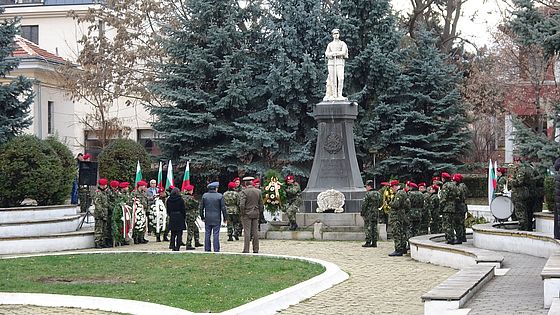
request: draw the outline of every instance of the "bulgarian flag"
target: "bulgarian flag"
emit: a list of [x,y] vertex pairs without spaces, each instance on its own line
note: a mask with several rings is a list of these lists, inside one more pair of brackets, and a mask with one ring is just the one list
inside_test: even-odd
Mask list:
[[181,190],[181,191],[185,191],[186,190],[186,186],[190,185],[190,162],[188,161],[186,166],[184,174],[183,179]]
[[134,187],[136,188],[137,187],[137,183],[142,180],[142,174],[140,165],[139,160],[137,161],[136,174]]
[[163,176],[162,167],[162,163],[160,160],[159,165],[158,172],[157,183],[157,187],[159,188],[163,188],[163,181],[162,183]]
[[493,199],[494,199],[495,191],[497,187],[497,181],[496,172],[497,162],[494,166],[493,164],[491,158],[489,162],[488,173],[488,204],[490,205]]
[[167,174],[166,183],[165,189],[167,189],[171,186],[176,186],[174,185],[173,174],[172,163],[170,159],[167,170]]

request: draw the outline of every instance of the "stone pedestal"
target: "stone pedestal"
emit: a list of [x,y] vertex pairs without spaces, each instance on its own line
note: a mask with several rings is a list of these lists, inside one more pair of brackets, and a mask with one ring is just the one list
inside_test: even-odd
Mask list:
[[302,193],[304,203],[303,212],[315,212],[317,208],[317,195],[331,188],[341,192],[345,195],[344,211],[351,213],[360,212],[364,196],[366,191],[360,173],[356,156],[353,131],[354,123],[358,113],[358,107],[356,103],[348,101],[323,101],[315,106],[313,113],[315,119],[318,123],[318,137],[314,160],[307,187]]

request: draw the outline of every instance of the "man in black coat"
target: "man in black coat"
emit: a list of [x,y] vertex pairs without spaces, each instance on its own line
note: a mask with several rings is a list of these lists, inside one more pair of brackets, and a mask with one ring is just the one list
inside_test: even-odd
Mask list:
[[208,191],[202,197],[199,208],[201,218],[205,223],[205,240],[204,247],[207,252],[211,251],[211,233],[213,236],[213,246],[214,252],[220,252],[219,236],[219,232],[222,220],[222,217],[225,224],[227,223],[227,213],[222,193],[216,192],[219,185],[219,182],[213,182],[207,185]]
[[179,251],[182,241],[182,236],[183,232],[186,228],[185,220],[186,218],[186,211],[184,202],[182,198],[179,193],[179,188],[172,188],[170,196],[167,200],[166,204],[167,212],[169,219],[169,223],[168,228],[171,232],[170,248],[174,251]]

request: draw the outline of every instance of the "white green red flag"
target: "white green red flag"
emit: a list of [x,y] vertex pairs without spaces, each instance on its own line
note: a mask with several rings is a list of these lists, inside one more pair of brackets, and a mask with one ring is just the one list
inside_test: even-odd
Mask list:
[[497,162],[494,166],[493,164],[491,158],[489,162],[488,173],[488,204],[490,205],[495,196],[495,192],[497,187],[497,177],[496,172]]
[[187,186],[190,185],[190,162],[188,161],[186,166],[183,178],[182,184],[181,191],[185,191]]
[[167,174],[166,183],[165,189],[167,190],[169,187],[174,186],[173,174],[172,163],[170,159],[167,170]]
[[142,174],[140,164],[138,159],[137,164],[136,171],[136,175],[135,179],[134,188],[136,188],[138,183],[138,182],[142,180]]
[[160,160],[159,165],[158,172],[157,183],[157,187],[159,188],[163,188],[163,174],[162,167],[162,163]]

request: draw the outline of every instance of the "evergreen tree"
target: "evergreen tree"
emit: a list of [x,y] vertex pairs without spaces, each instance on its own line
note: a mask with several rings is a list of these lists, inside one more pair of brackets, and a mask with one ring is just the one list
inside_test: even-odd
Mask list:
[[258,110],[248,116],[250,120],[242,129],[244,133],[243,148],[252,152],[261,159],[261,169],[275,168],[281,170],[284,174],[291,173],[302,176],[308,175],[315,150],[316,134],[316,123],[311,116],[312,106],[319,102],[324,95],[326,72],[324,50],[330,38],[330,33],[322,22],[321,1],[309,0],[269,0],[269,13],[264,21],[264,26],[269,35],[259,48],[270,62],[267,67],[263,87],[266,92],[266,100]]
[[[33,101],[32,84],[29,80],[20,76],[5,84],[0,84],[0,144],[4,143],[8,140],[19,134],[24,130],[31,125],[32,121],[29,115],[30,106]],[[7,74],[19,66],[19,62],[11,56],[14,49],[14,37],[18,31],[18,20],[5,20],[0,23],[0,79],[5,79]],[[0,17],[4,10],[0,7]]]
[[461,101],[458,86],[461,76],[453,65],[447,62],[445,56],[436,48],[436,39],[430,32],[420,32],[414,46],[410,48],[402,73],[398,77],[396,84],[390,87],[375,110],[376,117],[375,122],[378,134],[375,147],[384,155],[378,165],[378,172],[386,177],[397,175],[402,178],[420,180],[426,180],[435,172],[452,171],[467,148],[469,135],[466,126],[465,110]]
[[235,0],[194,0],[181,3],[175,13],[181,24],[167,29],[168,40],[163,44],[169,58],[163,66],[162,77],[153,87],[154,92],[168,102],[168,106],[151,108],[158,118],[152,126],[164,136],[160,144],[171,159],[191,159],[194,168],[199,168],[199,173],[210,172],[215,173],[225,166],[234,167],[250,159],[251,152],[242,151],[236,140],[239,131],[238,126],[246,121],[248,114],[259,99],[259,91],[255,89],[255,82],[259,69],[254,69],[254,50],[248,46],[250,37],[256,34],[248,30],[251,21],[246,20],[246,13]]

